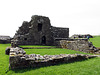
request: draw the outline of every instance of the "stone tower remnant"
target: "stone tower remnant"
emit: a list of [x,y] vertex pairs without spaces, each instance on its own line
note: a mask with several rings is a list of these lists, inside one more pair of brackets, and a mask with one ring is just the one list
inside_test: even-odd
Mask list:
[[35,15],[31,17],[31,21],[30,22],[24,21],[21,27],[20,26],[14,37],[13,38],[12,42],[17,44],[18,45],[54,45],[55,43],[55,38],[68,38],[69,36],[69,28],[65,28],[55,27],[51,26],[50,19],[48,17]]

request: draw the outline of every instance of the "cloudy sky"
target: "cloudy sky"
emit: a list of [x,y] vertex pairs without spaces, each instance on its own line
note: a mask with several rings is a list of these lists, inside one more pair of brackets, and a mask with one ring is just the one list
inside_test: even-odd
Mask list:
[[21,26],[23,21],[30,21],[32,15],[40,15],[49,17],[51,21],[51,25],[59,27],[65,27],[70,29],[70,36],[74,34],[85,34],[100,35],[100,0],[0,0],[0,35],[7,35],[14,36],[15,32],[19,29],[17,28]]

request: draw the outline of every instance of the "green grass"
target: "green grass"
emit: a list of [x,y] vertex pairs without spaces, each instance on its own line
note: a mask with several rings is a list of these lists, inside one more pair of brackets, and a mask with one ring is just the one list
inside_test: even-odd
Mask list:
[[9,46],[11,45],[9,44],[0,44],[0,75],[4,75],[7,70],[8,70],[9,64],[9,56],[7,55],[5,55],[5,49]]
[[[82,61],[75,62],[71,63],[61,64],[53,66],[44,67],[32,69],[31,68],[23,69],[12,70],[8,71],[9,67],[9,56],[7,55],[5,55],[5,51],[6,47],[10,46],[10,44],[0,44],[0,75],[100,75],[100,58],[98,58],[98,57]],[[74,54],[76,53],[81,54],[79,53],[84,54],[88,54],[86,53],[81,52],[77,51],[64,49],[56,48],[54,49],[25,49],[25,50],[27,54],[32,54],[34,53],[43,55],[48,54],[48,55],[63,54]],[[100,36],[97,36],[95,37],[91,39],[90,39],[96,47],[100,47],[100,42],[99,44],[100,38]],[[33,47],[35,46],[31,46],[29,47]]]
[[20,47],[56,47],[54,46],[47,46],[35,45],[20,45]]
[[93,44],[94,46],[99,47],[100,47],[100,36],[94,36],[94,38],[90,38],[90,40]]
[[45,55],[46,54],[51,55],[64,54],[88,54],[90,53],[85,53],[78,51],[65,49],[57,48],[53,48],[55,49],[24,49],[26,52],[26,54],[38,54]]

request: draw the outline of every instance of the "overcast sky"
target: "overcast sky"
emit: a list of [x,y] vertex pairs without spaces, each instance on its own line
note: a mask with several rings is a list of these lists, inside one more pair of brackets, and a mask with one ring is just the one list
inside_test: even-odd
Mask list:
[[0,35],[7,35],[14,36],[15,32],[19,29],[17,28],[21,26],[23,21],[30,21],[32,15],[40,15],[49,17],[51,21],[51,25],[58,27],[64,27],[69,28],[70,32],[69,31],[70,36],[74,34],[85,34],[100,35],[100,0],[0,0]]

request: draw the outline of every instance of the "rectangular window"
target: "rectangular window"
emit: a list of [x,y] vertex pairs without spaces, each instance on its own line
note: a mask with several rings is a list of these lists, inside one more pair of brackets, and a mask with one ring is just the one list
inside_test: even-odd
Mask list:
[[38,31],[42,31],[42,23],[38,23]]

